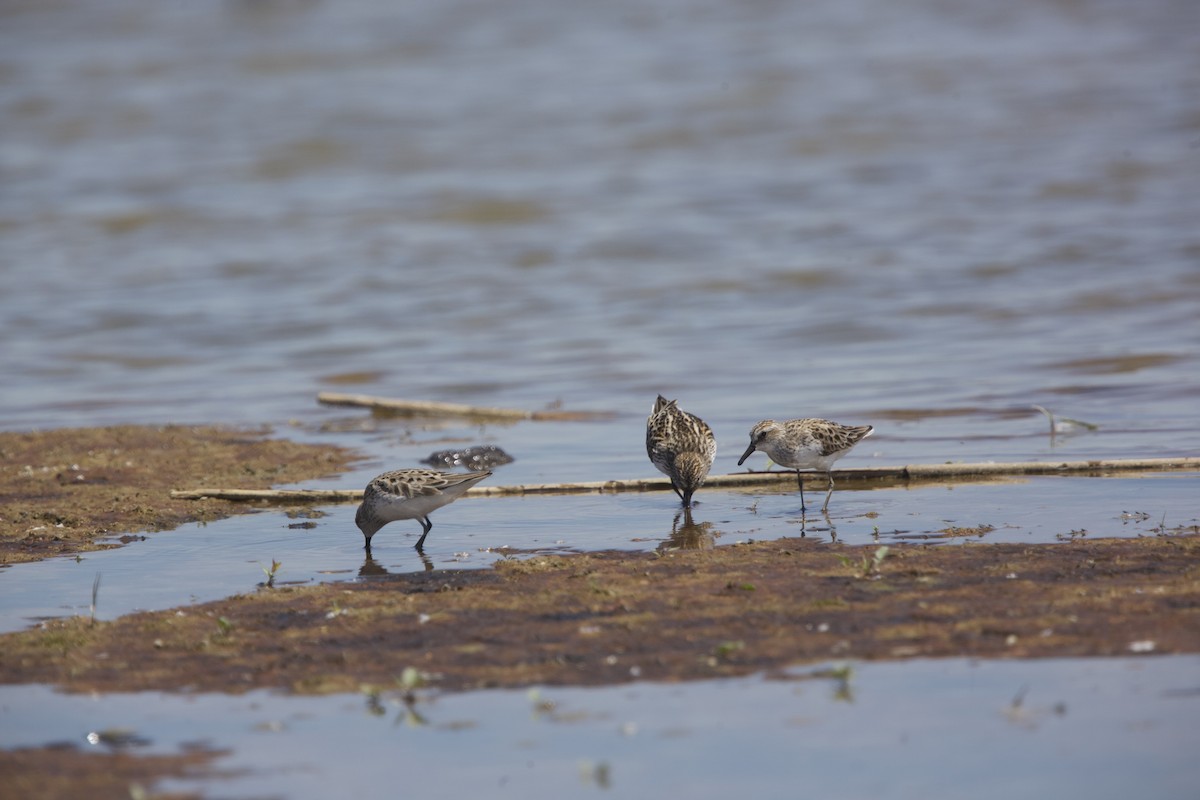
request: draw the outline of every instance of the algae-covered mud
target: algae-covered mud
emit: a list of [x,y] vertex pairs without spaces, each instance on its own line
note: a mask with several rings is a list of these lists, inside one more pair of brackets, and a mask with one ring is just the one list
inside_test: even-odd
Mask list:
[[394,687],[406,671],[446,689],[619,683],[636,679],[681,680],[739,675],[829,658],[882,659],[927,656],[1027,657],[1200,652],[1200,536],[1176,536],[1128,540],[1102,539],[1041,546],[1003,545],[848,547],[805,538],[661,554],[609,552],[503,561],[490,570],[419,572],[347,584],[271,589],[185,609],[135,614],[106,623],[75,617],[3,637],[3,683],[47,682],[76,691],[198,690],[236,692],[267,687],[306,693],[354,692],[365,686]]
[[165,779],[184,779],[202,776],[210,779],[232,777],[231,773],[214,767],[213,762],[229,753],[200,746],[185,748],[179,753],[157,754],[132,754],[117,746],[90,753],[77,751],[70,742],[42,747],[0,751],[0,773],[3,777],[5,796],[35,798],[42,800],[70,800],[81,797],[152,797],[156,800],[190,800],[204,795],[192,792],[148,792],[147,787]]
[[[954,655],[1015,657],[1200,652],[1200,539],[1181,527],[1177,534],[1106,540],[1102,530],[1058,544],[847,545],[814,537],[744,543],[704,550],[616,551],[551,556],[517,552],[488,569],[376,575],[351,583],[269,588],[202,605],[129,615],[107,622],[74,616],[1,637],[0,682],[47,683],[79,691],[193,690],[236,691],[265,687],[315,694],[391,684],[412,669],[446,689],[541,684],[605,684],[639,678],[677,680],[737,675],[829,658],[880,659]],[[172,499],[170,489],[205,482],[265,486],[335,473],[354,458],[347,450],[267,439],[259,432],[187,427],[122,427],[0,435],[4,464],[3,552],[9,561],[95,548],[112,531],[148,530],[244,511],[252,504]]]
[[[232,727],[248,729],[245,740],[227,732],[196,740],[189,722],[177,746],[137,711],[156,692],[194,704],[180,718],[211,717],[217,707],[241,697],[256,710],[267,696],[359,706],[354,720],[369,720],[403,698],[402,718],[424,727],[429,697],[461,697],[472,709],[485,688],[543,687],[555,692],[630,684],[629,692],[686,680],[701,704],[712,702],[713,688],[739,676],[791,680],[797,669],[835,686],[847,676],[835,665],[904,660],[924,675],[932,657],[952,656],[1023,662],[1066,656],[1151,656],[1200,653],[1200,539],[1191,523],[1136,537],[1116,528],[1034,545],[973,540],[989,530],[951,526],[929,540],[845,543],[822,535],[694,549],[674,538],[653,551],[549,554],[515,550],[486,569],[388,572],[367,559],[356,582],[278,585],[217,601],[97,620],[79,614],[0,636],[0,685],[54,693],[47,703],[66,710],[0,753],[6,786],[22,796],[211,796],[187,787],[254,786],[260,753],[255,736],[289,735],[257,711],[240,710]],[[259,509],[256,504],[172,499],[170,489],[205,484],[268,487],[337,473],[355,460],[352,451],[268,439],[263,433],[187,427],[125,427],[0,435],[4,513],[0,551],[8,563],[113,546],[110,537]],[[81,729],[76,704],[107,697],[115,704]],[[359,728],[325,709],[317,722],[339,726],[337,737]],[[37,703],[6,706],[5,714],[42,714]],[[317,796],[289,784],[271,796]],[[602,763],[587,775],[612,780]],[[630,760],[618,760],[621,781]]]
[[[271,775],[265,737],[302,735],[306,725],[334,725],[337,738],[361,734],[361,721],[398,714],[385,735],[415,726],[445,737],[503,722],[485,711],[492,690],[585,691],[577,687],[626,687],[634,693],[684,681],[700,706],[716,701],[730,680],[785,680],[809,673],[841,698],[854,663],[904,661],[922,676],[945,656],[1022,664],[1073,656],[1149,657],[1200,653],[1200,541],[1191,522],[1132,537],[1119,515],[1090,531],[1039,545],[986,541],[991,526],[950,526],[928,540],[844,541],[821,534],[693,549],[673,537],[654,550],[557,553],[511,550],[491,567],[391,573],[368,558],[355,582],[268,586],[223,600],[98,620],[73,615],[0,637],[0,680],[8,692],[48,692],[43,701],[5,700],[0,711],[16,720],[54,706],[61,715],[12,740],[0,756],[6,785],[24,796],[209,796],[223,785],[243,786],[247,796],[319,796]],[[4,555],[9,562],[108,546],[111,533],[159,529],[259,508],[255,503],[173,499],[169,490],[204,483],[267,487],[335,473],[355,458],[350,451],[271,440],[262,433],[212,428],[124,428],[3,435]],[[593,763],[588,780],[625,783],[637,760]],[[248,705],[206,739],[193,728],[240,698]],[[180,734],[175,738],[144,710],[179,702]],[[1037,719],[1038,707],[1024,708],[1021,686],[1002,686],[1014,719]],[[480,716],[439,724],[432,697]],[[571,718],[551,701],[524,703],[553,726]],[[307,744],[295,743],[331,786],[345,783]],[[318,701],[333,703],[314,717],[289,704]],[[674,734],[637,742],[655,753],[676,739]],[[602,720],[620,701],[605,694],[593,716]],[[795,736],[755,724],[738,735]],[[774,516],[762,510],[751,530],[774,528]],[[648,724],[671,727],[676,712],[664,710]],[[265,702],[286,720],[261,719]],[[913,755],[907,749],[888,770],[894,772]],[[838,716],[815,706],[823,724]],[[351,754],[337,750],[331,763],[344,763]],[[320,736],[319,751],[327,754],[331,736]],[[392,548],[412,552],[394,533]],[[566,786],[558,775],[541,789]]]
[[335,474],[345,469],[355,458],[349,450],[337,446],[304,444],[267,437],[267,432],[196,426],[149,427],[128,425],[102,428],[77,428],[21,433],[0,431],[0,563],[16,563],[116,546],[101,540],[114,535],[168,529],[186,522],[211,520],[248,510],[253,507],[216,500],[192,501],[171,499],[169,490],[193,485],[198,481],[221,481],[262,488]]

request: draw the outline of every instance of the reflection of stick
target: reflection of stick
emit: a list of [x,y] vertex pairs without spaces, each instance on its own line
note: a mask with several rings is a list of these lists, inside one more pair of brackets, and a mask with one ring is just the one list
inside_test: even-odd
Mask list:
[[1052,438],[1057,434],[1063,434],[1072,432],[1078,428],[1082,428],[1092,431],[1096,430],[1100,427],[1095,424],[1079,420],[1057,416],[1052,412],[1041,405],[1033,404],[1032,407],[1040,412],[1048,419],[1050,427],[1050,434]]
[[612,419],[616,414],[608,412],[574,411],[528,411],[524,410],[473,406],[461,404],[386,398],[363,395],[322,392],[317,395],[317,402],[328,405],[353,406],[370,408],[373,412],[403,416],[458,417],[493,420],[586,421]]
[[101,581],[101,573],[97,572],[94,579],[92,590],[92,599],[90,607],[90,624],[94,625],[98,601],[98,597]]
[[[1200,469],[1200,457],[1059,462],[961,463],[900,466],[834,471],[839,483],[878,483],[892,485],[1013,476],[1060,474],[1100,474],[1160,470]],[[611,493],[671,490],[669,480],[649,478],[570,483],[532,484],[505,486],[474,486],[466,492],[466,496],[495,496],[541,494]],[[176,499],[216,499],[311,504],[357,502],[362,499],[362,490],[267,490],[204,488],[170,493]],[[754,472],[709,476],[703,485],[707,488],[745,488],[794,483],[793,471],[783,472]]]

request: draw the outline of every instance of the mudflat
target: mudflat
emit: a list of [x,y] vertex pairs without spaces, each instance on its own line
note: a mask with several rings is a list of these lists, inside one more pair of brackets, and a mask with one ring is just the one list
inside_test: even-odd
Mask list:
[[[907,543],[884,548],[804,538],[737,544],[708,549],[665,548],[652,553],[604,552],[562,556],[514,553],[485,570],[441,570],[390,575],[368,558],[358,582],[270,588],[201,605],[128,615],[107,623],[73,616],[0,637],[0,684],[51,684],[69,691],[208,691],[237,693],[263,687],[303,694],[407,691],[421,684],[448,691],[533,685],[599,685],[641,680],[688,680],[774,671],[800,663],[944,656],[1021,657],[1101,656],[1200,652],[1200,535],[1191,527],[1142,538],[1104,538],[1101,530],[1053,544]],[[268,431],[176,426],[125,427],[0,434],[0,564],[112,548],[113,531],[132,536],[255,509],[255,503],[171,498],[171,489],[217,484],[261,488],[339,473],[357,458],[348,450],[268,438]],[[49,798],[124,791],[168,777],[220,776],[220,751],[199,749],[169,756],[133,754],[118,747],[91,753],[65,743],[0,753],[0,768],[12,785]]]
[[[261,687],[316,694],[394,686],[403,673],[449,690],[537,684],[593,685],[635,680],[683,680],[745,674],[811,661],[949,656],[1024,657],[1200,652],[1200,537],[1190,528],[1143,538],[1103,539],[1103,531],[1051,545],[903,543],[886,548],[803,538],[747,543],[702,550],[668,548],[651,553],[607,552],[560,556],[514,553],[488,569],[389,574],[368,558],[360,582],[271,588],[182,609],[132,614],[108,623],[70,617],[0,637],[0,683],[47,683],[78,691],[199,690],[238,692]],[[146,531],[246,511],[253,503],[172,499],[170,489],[205,484],[264,487],[337,473],[356,458],[349,450],[267,438],[266,432],[180,426],[126,427],[1,434],[3,520],[0,524],[0,554],[7,563],[112,546],[96,541],[114,531]]]
[[748,674],[813,661],[951,656],[1042,657],[1200,652],[1200,538],[1192,534],[1134,539],[1090,539],[1050,545],[980,544],[891,546],[880,560],[878,547],[791,539],[660,553],[615,552],[500,560],[493,568],[376,575],[362,582],[274,588],[178,610],[132,614],[106,623],[75,616],[1,637],[0,683],[51,683],[75,691],[173,690],[239,692],[262,687],[314,694],[396,688],[405,673],[446,690],[533,685],[596,685],[638,680],[684,680]]
[[249,510],[247,504],[208,499],[201,501],[171,499],[170,490],[208,483],[233,484],[255,489],[333,475],[345,470],[357,457],[350,450],[335,446],[303,444],[269,436],[269,429],[250,430],[208,426],[128,426],[64,429],[20,433],[0,432],[0,564],[23,562],[120,546],[99,540],[122,534],[170,529],[187,522],[209,521]]

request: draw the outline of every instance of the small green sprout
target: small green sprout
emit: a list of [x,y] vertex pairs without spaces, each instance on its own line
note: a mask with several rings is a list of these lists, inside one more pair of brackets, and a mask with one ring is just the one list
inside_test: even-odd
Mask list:
[[264,585],[268,588],[273,588],[275,577],[282,563],[272,559],[270,569],[260,563],[260,567],[264,573],[267,579]]
[[864,579],[879,575],[881,565],[889,552],[889,546],[882,546],[877,548],[872,556],[864,556],[857,563],[851,557],[838,554],[836,556],[843,566],[850,567],[856,569],[859,577]]
[[396,679],[399,686],[403,691],[410,692],[425,685],[426,681],[425,677],[419,670],[412,666],[408,666],[402,671],[401,675]]
[[720,642],[714,649],[714,655],[720,659],[727,659],[735,653],[740,651],[745,648],[744,642],[739,640],[731,641]]

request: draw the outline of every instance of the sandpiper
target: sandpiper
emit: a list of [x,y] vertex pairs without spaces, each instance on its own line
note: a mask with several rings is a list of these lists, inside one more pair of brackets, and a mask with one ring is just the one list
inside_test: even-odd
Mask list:
[[678,408],[676,400],[668,401],[660,394],[647,421],[646,432],[646,445],[648,456],[655,467],[668,476],[684,507],[690,507],[693,494],[703,483],[713,463],[716,452],[715,438],[709,426],[698,417]]
[[415,468],[389,471],[374,478],[365,488],[362,502],[357,511],[355,521],[365,537],[365,549],[370,553],[372,536],[386,524],[397,520],[418,519],[424,531],[414,547],[419,551],[423,551],[423,544],[432,526],[429,513],[454,501],[471,487],[491,475],[491,471],[456,473],[427,469]]
[[739,467],[756,450],[762,451],[773,461],[785,467],[796,469],[801,498],[801,512],[806,511],[800,470],[811,469],[825,471],[830,483],[822,511],[827,511],[834,484],[831,472],[833,464],[873,431],[873,426],[848,426],[822,419],[807,418],[784,421],[764,420],[756,424],[750,431],[750,444],[738,462]]

